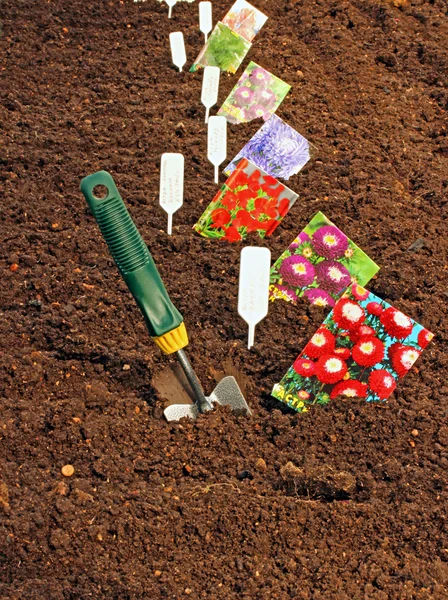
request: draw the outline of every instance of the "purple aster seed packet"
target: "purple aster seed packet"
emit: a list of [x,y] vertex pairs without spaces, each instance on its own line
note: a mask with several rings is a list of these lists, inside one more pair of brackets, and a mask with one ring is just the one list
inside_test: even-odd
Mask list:
[[336,302],[351,283],[364,287],[380,268],[374,262],[322,213],[319,212],[274,264],[271,270],[270,289],[270,301],[281,299],[295,304],[302,295],[313,304],[325,307],[334,307]]
[[266,22],[268,17],[245,0],[237,0],[226,15],[222,22],[250,42],[260,30]]
[[226,167],[223,172],[228,176],[234,171],[240,159],[245,157],[273,177],[287,179],[296,174],[303,168],[310,159],[311,155],[309,142],[299,133],[280,118],[274,113],[262,126],[251,139]]
[[291,88],[292,87],[254,62],[250,62],[244,73],[240,78],[219,110],[217,114],[225,117],[229,122],[234,124],[248,122],[257,118],[263,118],[266,122],[270,117],[278,108]]

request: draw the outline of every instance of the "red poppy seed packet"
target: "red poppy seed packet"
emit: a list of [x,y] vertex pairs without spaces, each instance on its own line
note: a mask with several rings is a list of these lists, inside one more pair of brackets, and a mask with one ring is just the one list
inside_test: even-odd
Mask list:
[[279,258],[274,264],[271,270],[270,289],[270,301],[281,299],[294,304],[303,296],[314,305],[332,308],[351,282],[363,286],[376,274],[379,268],[374,262],[322,213],[319,212]]
[[236,242],[245,239],[250,232],[257,232],[261,238],[271,235],[299,196],[281,183],[275,178],[267,174],[247,159],[242,159],[193,228],[196,232],[205,237],[212,238],[225,239],[230,242]]
[[367,290],[355,284],[348,288],[313,337],[279,383],[274,386],[272,396],[299,412],[307,412],[312,405],[326,405],[340,396],[364,398],[367,402],[385,401],[395,389],[399,380],[407,373],[434,336],[431,332]]

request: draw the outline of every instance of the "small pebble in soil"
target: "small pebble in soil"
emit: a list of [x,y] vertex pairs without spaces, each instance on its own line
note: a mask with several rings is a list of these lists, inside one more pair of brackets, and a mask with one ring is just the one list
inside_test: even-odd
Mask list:
[[258,458],[255,463],[255,467],[257,471],[262,472],[266,472],[267,468],[267,466],[265,460],[262,458]]
[[62,466],[61,473],[66,477],[70,477],[74,474],[75,470],[73,466],[69,464]]
[[18,268],[19,268],[17,263],[14,263],[10,265],[10,271],[14,272],[18,270]]
[[124,364],[122,368],[123,371],[127,371],[131,369],[129,368],[131,368],[129,364]]
[[162,574],[163,573],[159,570],[156,570],[154,573],[155,577],[160,577]]
[[413,429],[411,433],[411,434],[413,437],[417,437],[419,434],[419,433],[417,429]]

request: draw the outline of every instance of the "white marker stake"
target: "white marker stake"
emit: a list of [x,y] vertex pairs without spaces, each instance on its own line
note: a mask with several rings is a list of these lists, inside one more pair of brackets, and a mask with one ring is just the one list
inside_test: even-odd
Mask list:
[[165,0],[167,4],[169,7],[168,17],[171,18],[172,14],[172,7],[176,4],[177,0]]
[[179,153],[164,153],[161,158],[160,190],[159,195],[159,202],[162,207],[168,214],[168,227],[167,229],[168,235],[172,235],[172,224],[173,214],[183,205],[184,185],[184,156]]
[[186,54],[183,33],[181,32],[173,32],[169,34],[172,58],[173,63],[179,68],[180,72],[187,61]]
[[206,108],[205,123],[208,123],[209,114],[210,108],[216,104],[218,100],[218,94],[220,75],[220,68],[215,66],[208,66],[204,68],[201,102]]
[[212,29],[212,3],[209,1],[200,1],[199,4],[199,23],[200,31],[204,33],[205,38],[205,42],[207,42],[208,34]]
[[227,156],[227,119],[222,116],[211,116],[208,120],[208,160],[215,166],[215,183],[219,183],[219,167],[225,160]]
[[271,253],[267,248],[255,247],[246,247],[241,251],[239,284],[238,307],[238,313],[249,325],[248,346],[249,350],[254,344],[255,327],[268,313]]

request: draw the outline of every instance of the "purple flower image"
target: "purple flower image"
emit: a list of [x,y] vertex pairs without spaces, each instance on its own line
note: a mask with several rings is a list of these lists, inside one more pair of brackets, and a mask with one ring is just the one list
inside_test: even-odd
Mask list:
[[304,295],[312,304],[323,307],[332,307],[335,305],[335,301],[331,295],[324,290],[318,288],[315,288],[304,291]]
[[254,95],[254,91],[248,87],[242,86],[236,91],[234,96],[235,104],[242,107],[246,106],[252,102]]
[[336,261],[330,260],[324,260],[316,265],[315,271],[318,283],[324,289],[333,294],[337,294],[344,290],[351,282],[351,277],[349,272],[344,265]]
[[280,274],[284,281],[296,287],[306,287],[313,282],[316,274],[314,266],[305,257],[293,255],[286,258],[283,262],[279,270]]
[[315,231],[312,237],[312,242],[314,249],[318,255],[328,259],[334,259],[342,257],[348,248],[348,239],[337,227],[330,225],[321,227]]
[[[237,155],[224,171],[226,174],[230,175],[241,158],[247,158],[269,174],[277,178],[289,179],[293,175],[299,172],[310,159],[310,146],[308,141],[299,133],[276,115],[272,115]],[[259,99],[260,107],[263,102]]]
[[[257,118],[263,118],[266,122],[277,109],[290,89],[289,85],[265,69],[253,62],[251,62],[219,110],[217,115],[224,115],[229,122],[234,124],[248,122]],[[248,88],[253,93],[250,98],[247,94]],[[240,91],[244,87],[244,94]],[[227,174],[230,175],[234,168]]]

